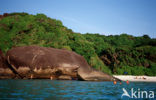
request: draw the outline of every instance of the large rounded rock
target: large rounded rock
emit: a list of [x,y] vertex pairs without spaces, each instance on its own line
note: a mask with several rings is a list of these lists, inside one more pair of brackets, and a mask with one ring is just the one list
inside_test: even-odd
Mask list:
[[81,66],[88,66],[87,62],[85,61],[83,57],[75,53],[70,51],[57,49],[51,48],[42,47],[36,46],[25,46],[23,47],[17,47],[12,49],[7,52],[7,58],[9,63],[16,72],[23,78],[47,78],[58,79],[60,76],[62,80],[61,74],[62,75],[69,76],[72,78],[77,78],[77,69]]
[[15,77],[15,75],[9,67],[9,64],[7,62],[7,60],[6,60],[4,55],[0,49],[0,79],[13,78]]
[[103,73],[99,71],[97,71],[90,67],[83,57],[79,55],[74,52],[60,49],[49,48],[45,47],[33,46],[22,46],[24,47],[19,47],[13,48],[7,52],[7,58],[8,62],[12,67],[17,74],[22,78],[40,78],[59,79],[72,79],[91,80],[96,80],[111,81],[115,79],[115,78],[109,75]]

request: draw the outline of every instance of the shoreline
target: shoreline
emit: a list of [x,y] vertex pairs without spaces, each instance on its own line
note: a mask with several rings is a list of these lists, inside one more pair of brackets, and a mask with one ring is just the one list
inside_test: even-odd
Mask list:
[[149,76],[141,75],[143,76],[139,75],[141,76],[127,75],[113,75],[114,77],[119,79],[123,81],[127,81],[128,79],[128,81],[137,82],[156,82],[156,76]]

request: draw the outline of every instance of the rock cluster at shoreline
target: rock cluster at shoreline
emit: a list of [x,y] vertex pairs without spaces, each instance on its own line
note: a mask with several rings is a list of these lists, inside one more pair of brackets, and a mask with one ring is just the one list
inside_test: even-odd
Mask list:
[[72,80],[72,79],[76,80],[80,80],[99,81],[108,81],[119,80],[107,74],[96,70],[89,66],[88,64],[83,57],[79,55],[74,52],[66,50],[50,48],[45,47],[33,46],[24,46],[22,47],[17,47],[13,48],[7,52],[6,57],[4,56],[2,52],[0,52],[0,78],[11,78],[30,79],[38,79],[36,78],[43,79],[61,79]]

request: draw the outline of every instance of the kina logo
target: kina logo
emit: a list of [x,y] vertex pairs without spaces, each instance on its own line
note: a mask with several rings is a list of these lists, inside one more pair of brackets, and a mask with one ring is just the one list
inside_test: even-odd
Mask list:
[[154,98],[154,91],[142,91],[138,88],[137,90],[134,90],[132,87],[130,93],[129,94],[125,88],[122,88],[123,92],[123,94],[121,96],[122,99],[124,96],[131,98],[137,99],[138,98],[152,98],[150,99]]

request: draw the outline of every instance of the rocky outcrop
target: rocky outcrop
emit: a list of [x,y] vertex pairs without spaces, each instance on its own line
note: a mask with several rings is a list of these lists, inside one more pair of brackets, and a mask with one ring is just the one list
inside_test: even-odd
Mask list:
[[7,60],[13,69],[15,73],[17,73],[20,78],[38,78],[57,79],[65,79],[69,80],[73,79],[88,80],[93,80],[97,81],[99,80],[106,81],[110,81],[117,80],[117,79],[109,75],[102,72],[96,70],[90,67],[83,57],[79,55],[74,52],[66,50],[57,49],[44,47],[34,46],[22,46],[24,47],[19,47],[13,48],[7,52]]
[[0,15],[0,20],[5,17],[9,16],[9,14],[7,13],[2,14],[4,15]]
[[[76,78],[77,76],[76,70],[80,65],[81,64],[76,62],[82,62],[76,58],[80,58],[81,56],[76,54],[76,53],[65,50],[61,50],[52,48],[48,48],[35,46],[25,46],[23,47],[17,47],[12,49],[7,52],[7,59],[9,63],[12,67],[19,75],[22,78],[45,78],[60,79],[58,78],[62,75],[70,76],[72,78]],[[61,78],[62,80],[62,77]]]
[[4,55],[0,49],[0,79],[13,78],[15,77],[15,75],[9,67],[9,64],[7,62],[7,60],[6,60]]

